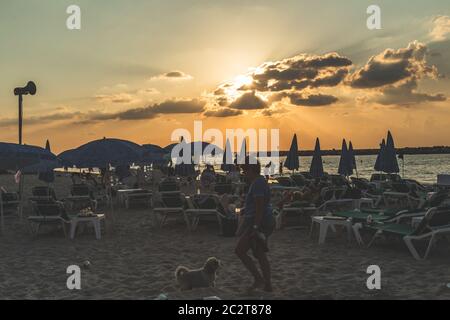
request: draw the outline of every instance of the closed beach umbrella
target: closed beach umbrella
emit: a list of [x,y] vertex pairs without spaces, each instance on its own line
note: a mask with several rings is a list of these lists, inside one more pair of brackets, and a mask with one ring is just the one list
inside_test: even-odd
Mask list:
[[338,172],[339,174],[347,177],[353,174],[353,170],[352,168],[351,161],[347,146],[346,140],[344,138],[342,145],[341,157],[340,158]]
[[349,145],[349,147],[348,152],[351,165],[352,170],[355,170],[358,177],[358,173],[356,159],[352,142],[350,140]]
[[233,166],[233,159],[230,141],[227,138],[225,149],[223,154],[223,158],[221,166],[221,170],[226,171],[231,171]]
[[[193,176],[195,175],[195,166],[192,162],[192,154],[191,157],[191,161],[188,162],[190,163],[186,163],[182,160],[177,159],[174,171],[175,171],[175,175],[184,177]],[[182,136],[180,143],[179,143],[182,148],[180,152],[179,157],[182,159],[184,155],[184,151],[183,151],[186,144],[183,137]]]
[[386,144],[385,139],[383,139],[380,145],[380,149],[378,154],[376,160],[374,167],[375,170],[380,172],[383,171],[384,152],[385,150]]
[[46,141],[45,149],[50,152],[51,152],[51,149],[49,140]]
[[313,157],[310,168],[310,173],[314,178],[318,178],[322,177],[324,173],[323,166],[322,156],[319,137],[317,138],[314,152]]
[[65,164],[69,163],[79,168],[106,168],[110,164],[114,166],[123,165],[129,165],[135,163],[140,163],[143,159],[143,148],[139,145],[129,141],[117,139],[107,139],[103,139],[90,142],[74,150],[64,152],[58,156]]
[[299,164],[298,148],[297,135],[295,134],[291,143],[291,146],[287,156],[286,160],[283,166],[290,170],[298,170],[300,165]]
[[383,168],[382,168],[385,173],[399,173],[399,169],[396,152],[394,142],[394,140],[390,131],[388,133],[385,150],[384,155]]
[[238,164],[244,164],[247,154],[247,146],[245,138],[242,143],[240,152],[236,154],[236,158],[235,163]]

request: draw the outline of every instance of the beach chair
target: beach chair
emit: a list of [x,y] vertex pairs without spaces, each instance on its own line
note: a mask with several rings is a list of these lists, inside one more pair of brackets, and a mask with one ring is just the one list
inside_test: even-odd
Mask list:
[[218,222],[219,230],[222,230],[222,219],[225,218],[224,211],[220,202],[217,195],[211,194],[200,194],[187,198],[188,208],[185,212],[185,214],[190,223],[189,231],[194,231],[196,230],[201,219],[206,221],[208,218],[212,218]]
[[217,184],[214,186],[214,190],[217,194],[221,195],[226,194],[233,194],[233,185],[230,183],[219,183],[221,184]]
[[46,186],[38,186],[32,188],[32,195],[29,199],[29,201],[36,201],[34,202],[43,201],[56,200],[56,195],[54,189],[50,187]]
[[37,235],[41,226],[42,225],[61,226],[63,230],[65,238],[67,236],[66,225],[70,223],[70,219],[66,213],[63,203],[53,200],[45,201],[42,200],[38,202],[32,201],[33,209],[33,215],[28,217],[32,234]]
[[[369,247],[378,239],[383,235],[392,235],[401,237],[405,243],[410,252],[416,260],[426,259],[439,236],[450,234],[450,208],[436,208],[436,207],[428,210],[421,222],[415,227],[410,224],[398,223],[391,223],[375,224],[370,227],[377,231],[376,232],[369,244]],[[413,241],[428,241],[427,248],[425,254],[421,257]]]
[[143,189],[141,190],[136,190],[131,192],[124,195],[125,201],[125,206],[128,210],[129,209],[131,205],[136,205],[143,204],[149,206],[147,207],[151,207],[152,196],[152,192],[148,190]]
[[0,201],[3,208],[3,213],[6,214],[11,214],[15,213],[19,214],[19,209],[20,201],[19,194],[14,192],[6,192],[0,191],[1,195],[1,197]]
[[167,221],[170,215],[176,218],[183,218],[189,231],[190,229],[190,222],[185,214],[185,210],[188,209],[188,206],[185,195],[180,192],[164,192],[160,194],[161,198],[154,201],[153,213],[158,217],[158,224],[161,229]]
[[97,200],[95,200],[94,195],[92,191],[87,184],[75,184],[71,186],[71,196],[65,199],[68,204],[69,202],[69,208],[73,210],[78,210],[85,209],[89,207],[95,210],[97,207]]
[[289,177],[281,176],[281,177],[274,178],[280,186],[287,187],[297,187],[296,183]]
[[180,190],[180,185],[177,180],[167,179],[163,181],[159,184],[158,190],[160,193],[167,192],[179,192]]
[[283,229],[287,216],[291,216],[294,215],[299,217],[299,224],[303,216],[309,217],[317,211],[317,207],[313,204],[306,201],[294,201],[294,202],[284,205],[281,211],[277,214],[275,218],[276,222],[276,229]]

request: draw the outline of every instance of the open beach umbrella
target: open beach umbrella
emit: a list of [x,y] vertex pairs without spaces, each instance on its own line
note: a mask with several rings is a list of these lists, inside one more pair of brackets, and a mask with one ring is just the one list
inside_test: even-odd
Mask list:
[[375,162],[374,169],[379,172],[383,171],[384,152],[385,150],[386,144],[385,139],[383,139],[380,145],[380,149]]
[[356,175],[358,176],[358,173],[356,159],[352,142],[350,140],[349,145],[348,152],[350,160],[351,166],[352,169],[356,171]]
[[[40,147],[7,143],[0,143],[0,170],[11,171],[24,170],[28,167],[33,166],[38,166],[43,164],[56,162],[56,156],[45,149]],[[2,234],[4,229],[3,216],[3,204],[0,194],[0,217]],[[22,188],[19,186],[20,199],[22,199]],[[19,214],[21,217],[22,204],[20,204]]]
[[223,155],[222,163],[221,166],[221,170],[228,172],[232,170],[233,164],[233,159],[230,141],[227,138],[225,149]]
[[129,141],[117,139],[110,139],[104,138],[99,140],[93,141],[81,146],[74,150],[67,151],[60,154],[59,157],[65,165],[75,166],[79,168],[106,168],[111,164],[112,166],[125,165],[130,165],[134,163],[140,163],[143,159],[143,148],[139,145]]
[[292,171],[298,170],[300,165],[299,162],[298,150],[297,135],[295,134],[291,143],[291,146],[289,152],[288,152],[286,160],[283,166]]
[[313,157],[310,168],[310,173],[314,178],[318,178],[322,177],[324,173],[323,166],[322,155],[319,138],[317,138],[314,152]]
[[142,162],[145,164],[162,164],[167,163],[167,161],[165,157],[166,153],[165,149],[156,145],[151,144],[147,144],[142,146],[143,150],[143,158]]
[[386,144],[383,160],[384,158],[382,170],[386,173],[399,173],[399,169],[396,152],[394,142],[392,135],[390,131],[388,131],[388,132]]
[[0,143],[0,170],[16,171],[24,168],[29,166],[39,164],[43,160],[47,159],[52,160],[57,158],[54,155],[42,148],[34,146],[22,145],[10,143]]
[[341,175],[346,176],[344,177],[350,176],[354,173],[352,168],[351,161],[347,146],[346,140],[344,139],[342,144],[341,155],[339,163],[338,173]]

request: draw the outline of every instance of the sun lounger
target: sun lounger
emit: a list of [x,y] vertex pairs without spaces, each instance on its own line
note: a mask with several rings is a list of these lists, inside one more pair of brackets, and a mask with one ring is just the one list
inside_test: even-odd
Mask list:
[[54,189],[50,187],[46,186],[39,186],[32,188],[32,195],[29,199],[29,201],[35,201],[35,202],[39,201],[43,201],[56,200],[56,195]]
[[85,184],[76,184],[71,186],[71,196],[66,198],[65,200],[69,205],[70,209],[84,209],[89,207],[95,210],[97,207],[97,201],[94,197],[93,193],[89,186]]
[[128,210],[129,209],[131,205],[142,204],[146,205],[151,208],[152,194],[149,190],[141,189],[143,190],[135,190],[129,193],[124,194],[124,198],[125,206]]
[[217,219],[219,226],[219,230],[222,230],[221,225],[222,220],[221,219],[225,217],[224,210],[221,205],[217,195],[209,194],[202,195],[196,195],[187,198],[188,202],[188,209],[184,211],[190,223],[190,230],[195,231],[201,219],[206,219],[210,218]]
[[170,215],[178,218],[182,217],[185,221],[188,230],[190,230],[190,221],[186,218],[185,211],[188,207],[185,195],[180,192],[165,192],[160,194],[161,196],[160,200],[155,200],[154,203],[153,213],[157,216],[159,221],[158,224],[161,229],[167,221]]
[[[442,235],[446,235],[450,234],[450,207],[445,208],[432,208],[428,210],[423,219],[417,227],[415,227],[409,224],[397,223],[393,223],[375,224],[370,227],[377,231],[376,232],[372,240],[369,244],[369,247],[379,238],[384,234],[396,235],[402,238],[411,253],[415,259],[420,260],[427,258],[437,238]],[[422,258],[414,245],[413,241],[419,241],[421,240],[428,241],[427,248],[425,253]]]
[[20,201],[19,196],[17,193],[9,192],[4,192],[0,191],[1,197],[0,201],[3,208],[3,212],[4,214],[11,213],[18,213],[19,211],[19,207]]
[[46,202],[42,201],[36,202],[32,202],[33,206],[33,215],[28,217],[28,222],[29,220],[31,230],[33,234],[37,235],[39,231],[41,225],[45,224],[46,225],[61,226],[63,230],[65,236],[67,236],[66,229],[66,225],[70,223],[70,219],[67,215],[63,203],[61,202],[51,200]]

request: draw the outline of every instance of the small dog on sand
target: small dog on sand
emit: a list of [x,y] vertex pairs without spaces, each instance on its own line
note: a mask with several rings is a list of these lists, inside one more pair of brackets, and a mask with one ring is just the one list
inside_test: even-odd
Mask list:
[[207,259],[207,260],[202,268],[192,270],[187,268],[183,266],[178,267],[175,272],[175,276],[181,290],[191,290],[196,288],[215,287],[216,273],[220,265],[220,261],[214,257],[212,257]]

